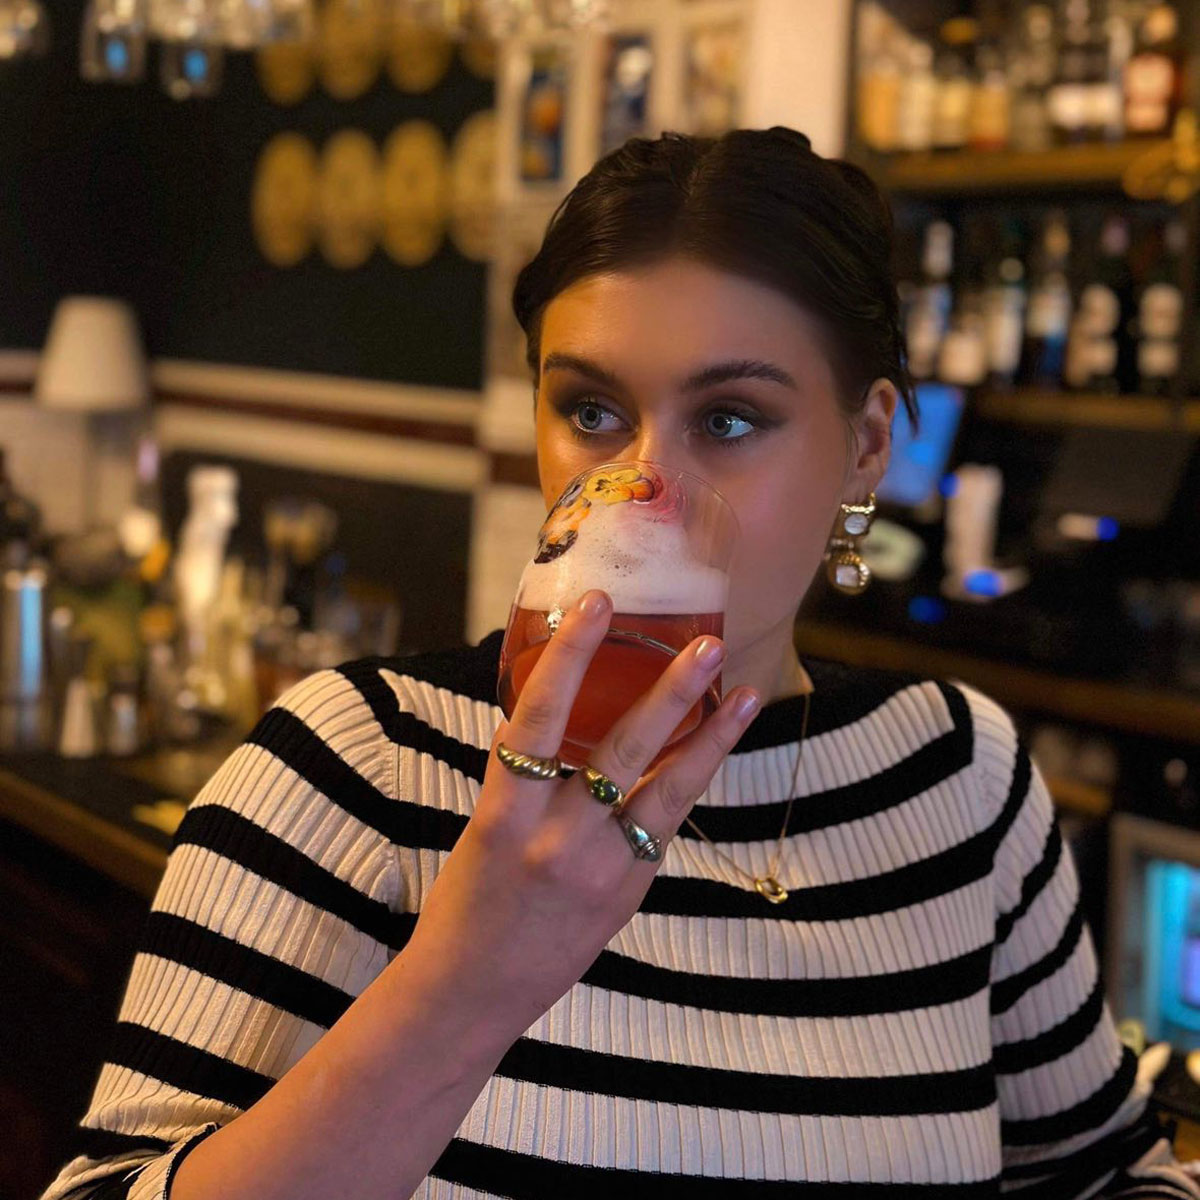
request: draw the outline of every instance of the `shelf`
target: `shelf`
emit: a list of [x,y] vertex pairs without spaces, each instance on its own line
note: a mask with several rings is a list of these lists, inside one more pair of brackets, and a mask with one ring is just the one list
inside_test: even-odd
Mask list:
[[1192,694],[1067,676],[931,646],[924,643],[866,631],[825,621],[802,619],[795,624],[795,642],[798,652],[858,666],[908,671],[935,678],[958,678],[981,689],[1004,707],[1058,716],[1128,733],[1200,744],[1200,698]]
[[1060,428],[1073,427],[1109,428],[1145,432],[1167,432],[1200,433],[1200,400],[1191,399],[1178,403],[1158,397],[1028,390],[1001,392],[982,390],[973,395],[970,405],[974,414],[990,420]]
[[1054,148],[1044,151],[975,151],[903,153],[875,158],[866,166],[883,188],[894,193],[919,193],[931,195],[975,194],[990,192],[1015,192],[1048,189],[1119,190],[1124,172],[1130,164],[1146,152],[1168,144],[1168,138],[1110,143],[1100,143]]

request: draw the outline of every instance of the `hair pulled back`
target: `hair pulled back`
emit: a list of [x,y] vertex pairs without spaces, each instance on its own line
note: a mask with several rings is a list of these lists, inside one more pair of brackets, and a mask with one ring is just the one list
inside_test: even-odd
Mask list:
[[796,302],[823,327],[844,415],[854,417],[863,409],[870,384],[882,377],[893,382],[915,424],[917,414],[913,386],[906,367],[896,287],[891,268],[893,225],[889,204],[865,172],[849,162],[817,155],[805,135],[781,125],[766,130],[736,129],[716,139],[669,132],[655,139],[633,138],[597,161],[561,202],[550,219],[539,252],[517,275],[512,298],[515,315],[527,337],[527,361],[536,383],[539,374],[541,318],[547,304],[571,284],[592,274],[616,272],[679,254],[769,285]]

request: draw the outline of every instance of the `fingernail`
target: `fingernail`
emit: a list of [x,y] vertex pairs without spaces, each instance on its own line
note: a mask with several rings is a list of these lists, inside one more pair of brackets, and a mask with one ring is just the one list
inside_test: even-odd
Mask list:
[[704,637],[696,647],[695,656],[701,666],[708,668],[715,666],[724,658],[725,649],[722,643],[710,637]]
[[608,598],[606,592],[594,589],[587,592],[581,599],[578,606],[584,616],[590,618],[600,617],[608,608]]
[[735,715],[739,720],[748,721],[755,715],[761,706],[760,697],[755,693],[749,692],[741,695],[735,703]]

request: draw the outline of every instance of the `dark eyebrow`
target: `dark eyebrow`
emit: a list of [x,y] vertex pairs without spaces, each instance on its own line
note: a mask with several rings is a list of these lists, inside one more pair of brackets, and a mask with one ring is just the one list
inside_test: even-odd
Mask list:
[[[680,384],[680,390],[686,393],[699,391],[718,384],[738,379],[763,379],[797,390],[797,385],[792,375],[782,368],[764,361],[747,359],[714,363],[691,374]],[[614,390],[622,391],[626,390],[621,380],[612,372],[585,357],[565,352],[548,353],[542,365],[543,372],[558,369],[572,370]]]

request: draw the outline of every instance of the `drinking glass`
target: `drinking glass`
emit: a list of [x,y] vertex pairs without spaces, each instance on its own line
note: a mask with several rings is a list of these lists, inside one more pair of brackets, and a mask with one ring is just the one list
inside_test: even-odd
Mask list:
[[[497,699],[509,719],[524,684],[567,611],[590,589],[604,589],[613,601],[609,632],[592,659],[571,712],[559,757],[568,766],[581,767],[618,718],[648,691],[678,653],[700,634],[722,636],[729,580],[727,572],[739,530],[733,511],[719,492],[695,475],[649,460],[625,460],[590,468],[571,479],[543,522],[533,558],[525,566],[511,610],[501,651]],[[667,747],[686,735],[721,704],[720,675],[668,738]]]

